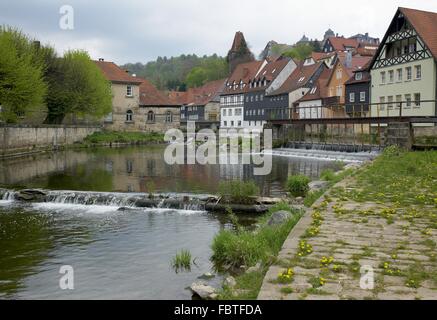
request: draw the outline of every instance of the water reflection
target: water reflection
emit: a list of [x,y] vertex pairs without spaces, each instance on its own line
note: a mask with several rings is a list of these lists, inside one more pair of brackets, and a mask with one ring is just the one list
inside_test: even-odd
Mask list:
[[134,192],[150,192],[151,186],[157,191],[164,192],[193,192],[214,193],[217,189],[220,180],[238,179],[243,180],[254,179],[258,184],[264,195],[277,195],[283,193],[283,186],[288,175],[301,173],[314,177],[318,176],[323,169],[331,166],[331,162],[298,158],[273,157],[272,173],[267,176],[254,176],[253,172],[254,166],[245,164],[187,165],[167,165],[163,158],[164,146],[142,147],[103,149],[76,151],[68,151],[22,159],[17,162],[9,160],[1,162],[0,171],[0,184],[13,185],[19,184],[29,187],[36,187],[52,189]]
[[[216,232],[221,228],[231,226],[226,216],[197,212],[155,209],[119,211],[119,207],[49,203],[21,204],[5,202],[0,204],[0,298],[53,298],[68,299],[72,298],[89,299],[100,298],[117,299],[190,299],[191,293],[184,289],[203,273],[211,271],[212,266],[209,260],[211,253],[210,244]],[[15,185],[65,190],[149,192],[152,187],[158,191],[211,193],[217,190],[219,182],[226,179],[255,179],[265,195],[281,194],[286,176],[299,172],[316,177],[323,168],[329,167],[331,163],[323,161],[274,157],[271,175],[267,176],[253,176],[253,167],[249,165],[166,165],[163,159],[163,147],[136,147],[130,148],[68,151],[4,161],[0,162],[0,183],[9,186]],[[170,262],[175,253],[182,249],[189,249],[198,264],[190,273],[175,274],[171,269]],[[75,267],[76,289],[72,293],[59,290],[59,266],[67,264]],[[253,217],[241,216],[243,223],[249,226],[255,222]]]

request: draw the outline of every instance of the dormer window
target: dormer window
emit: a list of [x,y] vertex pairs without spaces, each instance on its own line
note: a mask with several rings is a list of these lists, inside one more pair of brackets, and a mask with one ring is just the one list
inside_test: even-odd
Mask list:
[[275,67],[272,71],[272,74],[275,73],[276,69]]
[[315,94],[316,90],[317,92],[317,87],[313,87],[310,92],[310,94]]
[[357,72],[355,75],[355,80],[362,80],[363,76],[362,72]]
[[299,82],[303,82],[305,78],[306,77],[302,77],[297,81]]

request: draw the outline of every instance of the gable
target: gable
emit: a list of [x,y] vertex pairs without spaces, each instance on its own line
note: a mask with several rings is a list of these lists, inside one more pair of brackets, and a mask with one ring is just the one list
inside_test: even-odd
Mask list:
[[[422,35],[411,22],[408,14],[403,13],[401,7],[396,13],[370,65],[370,69],[375,69],[426,59],[433,57],[433,54],[423,39]],[[435,14],[435,18],[437,19],[437,14]]]

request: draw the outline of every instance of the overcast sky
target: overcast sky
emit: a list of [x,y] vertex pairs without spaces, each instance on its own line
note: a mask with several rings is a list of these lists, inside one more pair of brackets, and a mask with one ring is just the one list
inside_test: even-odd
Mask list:
[[[312,0],[308,1],[282,0],[119,0],[94,1],[84,0],[0,0],[0,23],[14,26],[46,43],[52,44],[60,53],[68,49],[86,49],[93,58],[103,57],[108,60],[121,64],[128,62],[146,62],[155,59],[159,56],[173,56],[192,53],[200,55],[217,53],[224,56],[230,48],[235,31],[242,31],[253,52],[258,55],[269,40],[291,44],[299,40],[304,33],[310,38],[322,38],[325,31],[330,28],[340,35],[350,36],[357,33],[369,32],[371,36],[382,38],[397,7],[401,6],[437,12],[437,0],[367,0],[363,1],[343,0]],[[62,30],[59,25],[60,9],[63,5],[71,5],[74,10],[74,30]]]

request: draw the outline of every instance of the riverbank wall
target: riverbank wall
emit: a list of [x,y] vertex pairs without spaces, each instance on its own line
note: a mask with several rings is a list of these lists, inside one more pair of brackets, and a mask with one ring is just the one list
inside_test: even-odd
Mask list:
[[19,156],[35,152],[55,150],[65,146],[81,142],[86,137],[91,134],[102,130],[101,126],[91,125],[93,126],[81,125],[42,125],[38,126],[22,125],[0,125],[0,157],[4,157]]

